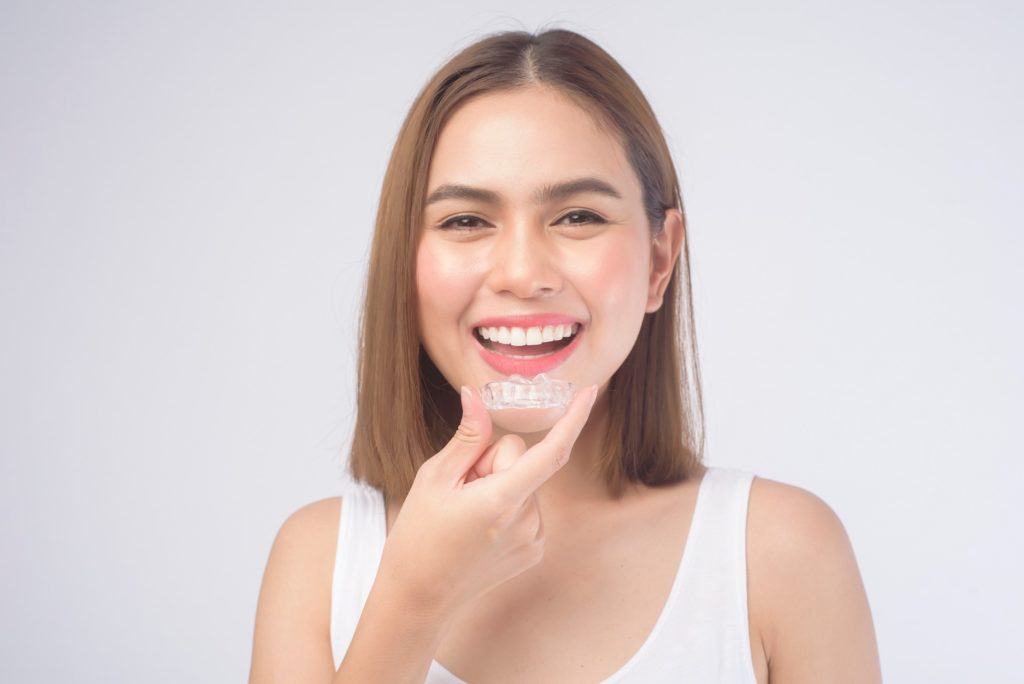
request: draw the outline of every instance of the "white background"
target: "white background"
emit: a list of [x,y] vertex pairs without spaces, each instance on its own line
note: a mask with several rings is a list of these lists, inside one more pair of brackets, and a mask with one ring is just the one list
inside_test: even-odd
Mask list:
[[370,235],[386,159],[414,94],[448,57],[489,31],[556,26],[578,30],[605,47],[639,81],[660,119],[679,167],[688,219],[708,428],[708,461],[809,488],[836,509],[853,540],[874,614],[887,682],[1020,682],[1022,542],[1021,449],[1010,429],[1023,413],[1022,230],[1022,8],[1013,2],[538,2],[486,4],[254,2],[4,2],[0,11],[0,621],[0,680],[8,682],[230,682],[247,677],[257,592],[273,535],[291,510],[340,491],[353,410],[355,326]]

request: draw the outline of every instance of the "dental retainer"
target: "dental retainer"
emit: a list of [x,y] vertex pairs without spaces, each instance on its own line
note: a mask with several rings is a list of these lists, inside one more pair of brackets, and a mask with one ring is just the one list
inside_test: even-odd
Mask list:
[[482,399],[488,410],[552,408],[566,408],[572,400],[574,393],[574,387],[571,382],[550,378],[542,372],[531,380],[518,375],[512,375],[506,380],[490,382],[484,385],[481,391]]

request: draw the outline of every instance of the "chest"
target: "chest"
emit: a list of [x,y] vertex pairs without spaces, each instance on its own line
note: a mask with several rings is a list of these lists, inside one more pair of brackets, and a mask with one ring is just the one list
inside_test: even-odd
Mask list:
[[692,518],[695,492],[684,488],[661,495],[663,499],[626,514],[595,520],[545,519],[546,538],[544,559],[534,567],[485,594],[463,609],[446,634],[434,660],[465,681],[495,683],[532,681],[555,681],[567,684],[599,682],[621,669],[641,648],[656,625],[675,583]]

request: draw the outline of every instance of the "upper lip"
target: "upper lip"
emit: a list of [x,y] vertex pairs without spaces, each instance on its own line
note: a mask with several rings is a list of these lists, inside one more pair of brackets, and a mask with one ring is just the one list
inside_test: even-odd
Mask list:
[[563,314],[544,313],[496,316],[482,319],[473,324],[474,329],[485,327],[517,327],[521,328],[542,327],[552,325],[582,323],[579,318]]

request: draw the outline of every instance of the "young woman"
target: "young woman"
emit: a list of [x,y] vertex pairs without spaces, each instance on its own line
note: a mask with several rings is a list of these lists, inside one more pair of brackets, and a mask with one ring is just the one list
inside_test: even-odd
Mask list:
[[[426,85],[401,129],[384,181],[370,262],[361,334],[357,422],[350,463],[358,487],[300,509],[283,524],[272,549],[259,599],[250,682],[556,682],[560,684],[607,682],[877,682],[881,677],[870,612],[853,553],[840,521],[822,501],[806,491],[734,470],[702,466],[702,417],[683,210],[676,173],[657,120],[636,84],[605,51],[575,32],[554,30],[536,34],[510,32],[489,36],[458,54]],[[540,373],[573,383],[577,392],[566,410],[523,419],[513,411],[487,411],[479,393],[487,382]]]

